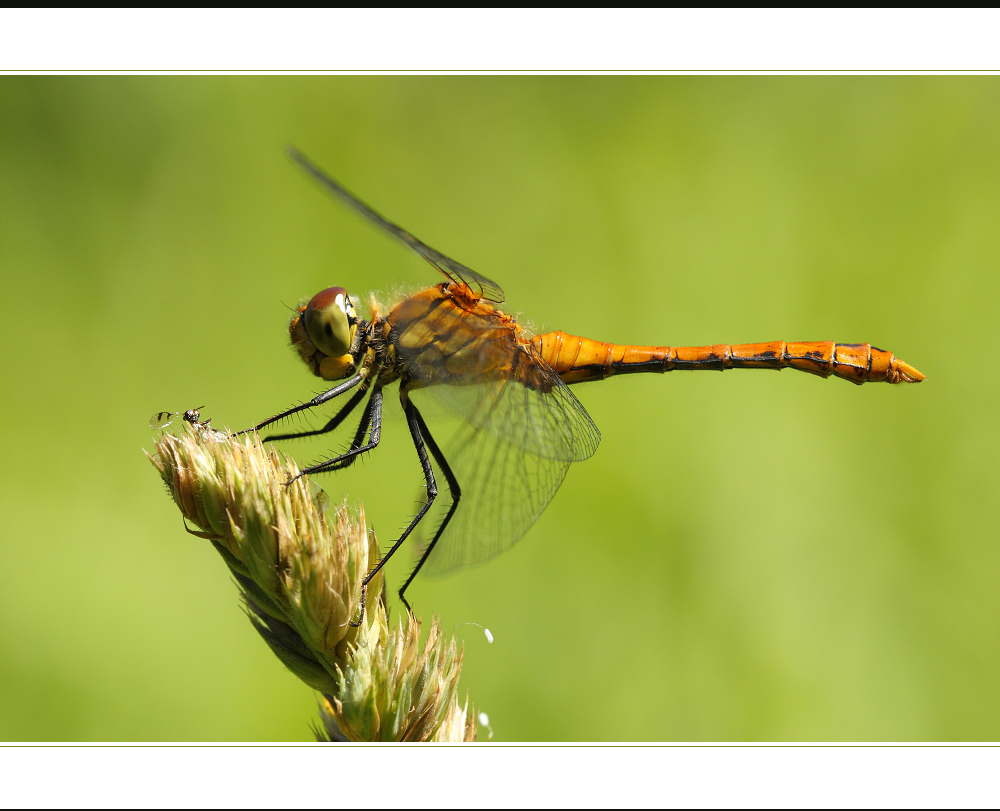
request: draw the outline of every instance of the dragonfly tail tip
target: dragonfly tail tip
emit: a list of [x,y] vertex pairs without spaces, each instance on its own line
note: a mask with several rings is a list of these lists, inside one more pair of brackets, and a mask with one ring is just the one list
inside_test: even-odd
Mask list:
[[897,358],[896,362],[899,375],[899,382],[914,383],[918,383],[926,379],[926,375],[921,372],[911,365]]

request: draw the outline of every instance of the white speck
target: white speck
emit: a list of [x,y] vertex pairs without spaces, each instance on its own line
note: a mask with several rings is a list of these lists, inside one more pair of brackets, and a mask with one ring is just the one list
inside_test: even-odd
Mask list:
[[464,622],[462,623],[458,623],[455,627],[467,625],[474,625],[481,628],[483,630],[488,643],[493,644],[494,638],[490,630],[484,626],[474,622]]
[[478,718],[479,724],[487,730],[488,734],[487,740],[491,740],[493,736],[493,731],[489,723],[489,719],[488,715],[484,712],[480,712]]

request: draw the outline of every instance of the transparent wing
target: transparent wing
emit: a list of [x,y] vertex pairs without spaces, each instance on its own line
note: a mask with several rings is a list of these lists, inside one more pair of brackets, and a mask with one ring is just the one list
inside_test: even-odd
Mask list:
[[464,283],[479,297],[498,303],[504,302],[504,293],[498,284],[427,245],[404,229],[386,219],[334,180],[293,147],[289,146],[286,151],[289,156],[334,196],[383,230],[408,246],[453,282]]
[[497,440],[510,444],[534,456],[569,462],[587,460],[596,450],[600,441],[600,432],[588,413],[566,384],[550,369],[546,369],[550,390],[544,391],[526,387],[511,379],[496,379],[468,385],[438,385],[429,389],[433,396],[476,428]]
[[[515,545],[544,511],[561,484],[571,463],[591,456],[600,442],[600,434],[587,412],[557,375],[558,384],[546,393],[509,380],[466,386],[440,386],[430,389],[434,396],[465,418],[464,424],[442,451],[459,484],[462,495],[456,511],[426,563],[426,570],[436,575],[484,563]],[[442,501],[420,536],[425,543],[431,539],[450,506],[441,481]]]

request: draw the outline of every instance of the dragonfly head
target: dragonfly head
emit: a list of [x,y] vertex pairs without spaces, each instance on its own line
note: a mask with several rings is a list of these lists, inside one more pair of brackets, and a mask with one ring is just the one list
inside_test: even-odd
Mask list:
[[340,287],[330,287],[317,294],[305,305],[300,307],[289,328],[293,344],[303,359],[316,375],[328,380],[339,380],[352,373],[356,364],[352,351],[357,333],[359,320],[354,306],[345,289]]

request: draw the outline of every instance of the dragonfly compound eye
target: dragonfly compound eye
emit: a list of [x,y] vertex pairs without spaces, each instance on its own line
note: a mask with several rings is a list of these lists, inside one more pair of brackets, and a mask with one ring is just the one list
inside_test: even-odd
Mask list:
[[310,300],[303,313],[304,324],[307,335],[317,349],[328,357],[339,358],[348,354],[357,328],[357,317],[355,309],[345,289],[340,287],[330,287],[317,294]]

